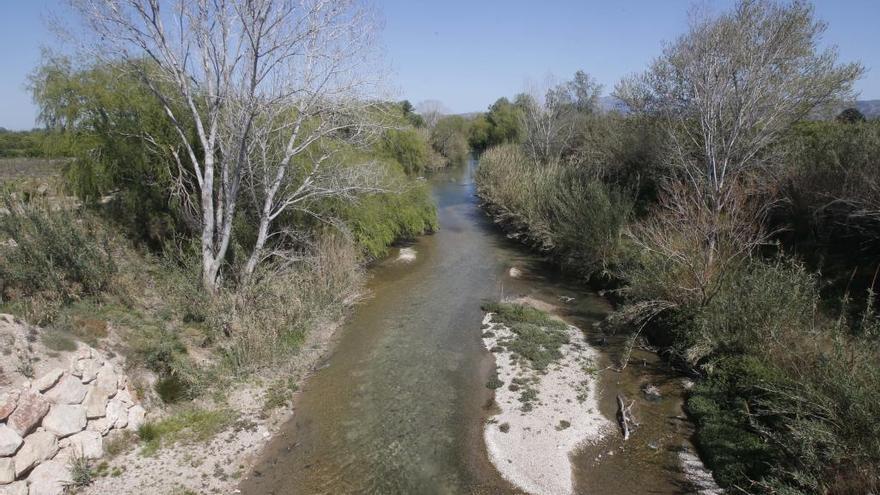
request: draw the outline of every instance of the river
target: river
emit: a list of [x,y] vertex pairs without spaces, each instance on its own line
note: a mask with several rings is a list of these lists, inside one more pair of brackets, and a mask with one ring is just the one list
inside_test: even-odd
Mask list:
[[[304,385],[292,419],[270,443],[252,474],[240,485],[244,494],[493,494],[520,493],[499,475],[488,459],[482,436],[483,423],[493,410],[492,391],[485,386],[495,363],[480,341],[481,303],[523,294],[561,306],[561,316],[588,332],[589,339],[599,349],[603,366],[610,364],[623,345],[618,339],[598,335],[592,326],[611,310],[605,300],[571,280],[541,258],[504,237],[478,207],[473,180],[474,160],[464,166],[446,170],[429,179],[438,209],[440,230],[411,244],[417,258],[409,263],[392,256],[370,270],[369,298],[357,306],[339,333],[335,349]],[[613,420],[618,390],[637,400],[636,413],[641,425],[624,447],[618,432],[610,432],[602,440],[587,446],[571,459],[577,494],[683,493],[687,491],[678,466],[678,450],[689,446],[690,426],[682,413],[680,380],[660,363],[654,354],[638,350],[624,372],[604,371],[599,379],[600,411]],[[639,389],[647,383],[658,385],[664,398],[658,401],[642,400]],[[523,271],[518,279],[509,276],[511,266]],[[560,297],[574,298],[563,304]]]

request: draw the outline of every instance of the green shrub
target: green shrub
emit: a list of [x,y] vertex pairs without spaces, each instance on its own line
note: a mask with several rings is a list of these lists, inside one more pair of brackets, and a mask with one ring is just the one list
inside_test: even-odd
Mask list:
[[394,160],[400,164],[406,174],[411,175],[422,173],[429,166],[430,156],[430,149],[426,136],[414,129],[390,129],[384,133],[377,146],[380,153]]
[[[516,355],[527,360],[533,369],[540,371],[546,370],[549,365],[561,358],[561,346],[569,342],[567,327],[563,322],[551,318],[547,313],[524,305],[500,303],[483,304],[483,310],[493,313],[493,321],[507,326],[514,335],[500,343]],[[498,383],[499,388],[504,383]]]
[[9,214],[0,214],[0,235],[5,243],[0,248],[0,298],[7,301],[42,298],[62,304],[71,302],[86,296],[97,295],[108,288],[116,269],[110,250],[110,240],[100,232],[96,220],[82,211],[51,211],[49,207],[17,201],[7,196],[4,204]]
[[301,260],[295,263],[267,267],[245,286],[224,290],[212,299],[205,323],[212,333],[211,340],[217,344],[225,364],[235,374],[259,368],[269,367],[299,350],[313,326],[337,319],[358,292],[362,278],[359,257],[351,241],[347,238],[330,231],[317,239],[311,250],[304,253]]
[[436,208],[426,184],[420,182],[406,185],[405,190],[397,194],[392,193],[375,195],[361,199],[358,203],[341,207],[340,215],[349,228],[356,243],[367,259],[377,259],[387,254],[389,247],[395,242],[414,238],[419,235],[431,232],[437,229]]
[[93,481],[96,475],[95,471],[92,468],[91,461],[83,456],[75,454],[74,455],[69,462],[69,472],[72,486],[77,487],[84,487],[90,485]]
[[208,441],[235,421],[235,416],[231,411],[222,409],[212,410],[201,409],[194,407],[188,407],[179,410],[170,416],[158,421],[145,423],[138,430],[138,434],[144,445],[141,453],[146,456],[154,455],[161,447],[178,442],[191,443]]
[[560,262],[588,276],[603,271],[606,266],[616,264],[621,247],[621,232],[632,212],[632,202],[623,194],[591,176],[585,169],[573,165],[557,164],[538,165],[527,159],[517,145],[506,145],[488,149],[480,158],[480,164],[475,177],[480,197],[486,202],[498,221],[528,243],[543,251],[552,253]]
[[468,157],[470,149],[468,141],[468,121],[460,116],[446,116],[438,120],[431,132],[431,143],[434,149],[442,155],[450,165],[459,165],[465,163]]

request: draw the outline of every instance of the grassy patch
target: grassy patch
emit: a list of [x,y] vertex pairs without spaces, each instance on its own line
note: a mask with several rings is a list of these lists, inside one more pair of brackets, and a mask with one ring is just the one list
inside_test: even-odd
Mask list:
[[49,328],[42,331],[40,335],[42,343],[49,349],[60,352],[62,351],[71,352],[76,350],[77,346],[74,340],[64,331],[52,328]]
[[129,450],[135,443],[135,434],[128,430],[117,430],[106,437],[103,444],[104,450],[107,455],[111,459]]
[[291,376],[286,379],[280,379],[273,382],[267,389],[264,397],[263,412],[264,414],[276,409],[288,406],[292,400],[292,394],[298,390],[298,386]]
[[144,443],[142,454],[146,456],[151,456],[164,446],[180,442],[190,443],[207,441],[233,423],[236,418],[230,410],[205,410],[192,407],[182,410],[171,416],[156,422],[147,422],[139,428],[138,434]]
[[516,323],[527,323],[542,326],[561,326],[564,330],[565,324],[553,319],[547,313],[526,305],[506,303],[486,303],[481,306],[483,311],[493,313],[493,322],[503,324],[507,326]]
[[91,463],[86,457],[74,455],[68,464],[71,483],[74,487],[84,487],[90,485],[93,481],[97,474],[92,468]]
[[493,313],[493,320],[507,326],[515,336],[503,340],[501,344],[516,355],[528,360],[533,368],[540,371],[545,369],[562,357],[561,346],[569,343],[567,324],[552,318],[545,312],[524,305],[500,303],[492,303],[483,305],[483,310]]
[[522,389],[521,394],[520,392],[519,400],[522,404],[521,410],[524,412],[528,412],[532,410],[535,404],[538,400],[538,391],[534,388],[530,386]]
[[497,389],[503,386],[504,382],[499,378],[497,372],[491,376],[487,382],[486,387],[492,389]]

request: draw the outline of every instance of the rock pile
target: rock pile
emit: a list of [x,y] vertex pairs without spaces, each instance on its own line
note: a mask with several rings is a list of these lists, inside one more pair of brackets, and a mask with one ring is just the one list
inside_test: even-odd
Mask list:
[[16,387],[0,387],[0,495],[62,495],[70,482],[69,465],[74,458],[97,459],[103,456],[103,438],[114,429],[136,430],[144,423],[146,410],[135,400],[120,366],[111,360],[106,360],[93,348],[81,344],[71,357],[69,369],[53,369],[32,381]]

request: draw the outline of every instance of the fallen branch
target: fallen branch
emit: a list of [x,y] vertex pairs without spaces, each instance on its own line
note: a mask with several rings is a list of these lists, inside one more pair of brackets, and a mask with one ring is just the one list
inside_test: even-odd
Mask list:
[[617,397],[618,410],[617,414],[617,418],[623,434],[624,441],[628,440],[630,433],[630,425],[637,426],[639,425],[632,418],[631,409],[636,401],[632,401],[629,406],[626,406],[622,395],[618,394]]

